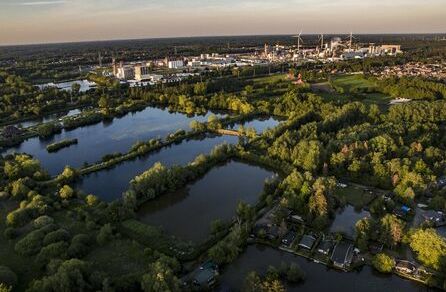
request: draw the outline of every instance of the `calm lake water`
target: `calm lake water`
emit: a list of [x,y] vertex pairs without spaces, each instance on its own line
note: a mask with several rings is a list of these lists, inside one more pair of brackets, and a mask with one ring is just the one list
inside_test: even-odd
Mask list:
[[[30,154],[39,159],[44,167],[52,175],[60,173],[66,165],[77,167],[82,166],[84,162],[92,163],[98,161],[106,154],[117,152],[127,152],[134,143],[139,140],[146,140],[158,137],[164,138],[167,134],[174,132],[179,129],[190,130],[189,124],[193,120],[206,121],[210,113],[205,116],[189,117],[183,114],[177,113],[170,113],[166,110],[149,107],[142,111],[134,113],[130,113],[120,118],[116,118],[111,122],[102,122],[98,124],[83,127],[70,131],[64,131],[47,140],[43,140],[37,137],[29,139],[17,147],[8,149],[2,153],[23,152]],[[62,149],[55,153],[48,153],[46,147],[48,144],[65,139],[73,139],[78,138],[78,144]]]
[[13,124],[12,125],[19,127],[26,128],[37,125],[37,124],[51,122],[64,117],[76,115],[82,112],[78,109],[74,109],[67,112],[62,112],[48,115],[42,118],[38,119],[34,119],[27,121],[22,122]]
[[311,262],[304,258],[270,248],[258,246],[249,246],[245,252],[233,263],[224,270],[220,280],[221,285],[216,291],[240,291],[243,286],[244,280],[247,274],[252,271],[256,271],[260,274],[264,274],[267,270],[268,266],[272,265],[278,268],[282,262],[288,263],[295,262],[302,268],[306,275],[306,279],[304,283],[293,286],[287,286],[288,291],[356,291],[360,292],[365,291],[377,291],[381,292],[394,291],[429,291],[426,287],[411,281],[400,278],[394,275],[384,276],[375,272],[369,267],[364,267],[361,272],[345,273],[330,269],[323,265]]
[[257,166],[253,166],[238,162],[232,161],[227,164],[214,168],[198,181],[179,191],[162,196],[158,199],[148,202],[142,206],[138,212],[138,215],[141,221],[156,226],[160,226],[168,233],[176,236],[184,240],[190,240],[194,242],[201,242],[205,240],[210,233],[210,225],[213,220],[220,219],[224,221],[230,220],[235,214],[236,207],[239,201],[242,201],[254,205],[257,201],[263,189],[264,182],[266,178],[273,176],[273,173]]
[[330,228],[330,232],[336,233],[337,232],[342,233],[353,239],[355,238],[355,226],[358,221],[366,217],[370,217],[370,212],[362,210],[360,211],[355,210],[353,206],[347,205],[336,213],[336,216]]
[[182,143],[163,148],[160,151],[135,160],[127,161],[119,165],[114,168],[94,173],[84,177],[78,184],[78,188],[82,190],[87,194],[91,193],[96,195],[105,201],[112,201],[121,198],[122,193],[128,189],[130,180],[150,168],[154,163],[159,162],[167,166],[187,164],[200,154],[207,154],[217,145],[225,143],[234,144],[238,142],[238,138],[233,136],[220,136],[212,137],[208,136],[203,139],[184,141]]
[[269,117],[271,118],[260,118],[255,120],[247,121],[241,124],[237,124],[231,125],[228,127],[231,129],[238,130],[241,125],[242,125],[246,128],[255,128],[257,133],[261,133],[263,132],[267,129],[276,127],[280,122],[280,121],[273,117]]

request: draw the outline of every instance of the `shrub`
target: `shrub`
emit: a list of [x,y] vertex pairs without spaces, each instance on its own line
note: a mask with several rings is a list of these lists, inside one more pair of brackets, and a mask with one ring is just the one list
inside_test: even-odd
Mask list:
[[8,267],[4,266],[0,266],[0,283],[3,283],[8,286],[14,286],[17,282],[17,275]]

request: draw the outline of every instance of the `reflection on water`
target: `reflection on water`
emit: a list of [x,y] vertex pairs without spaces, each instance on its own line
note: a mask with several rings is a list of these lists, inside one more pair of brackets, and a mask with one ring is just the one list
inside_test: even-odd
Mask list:
[[353,240],[355,237],[355,226],[358,221],[366,217],[370,217],[370,212],[362,210],[357,212],[352,205],[348,205],[342,209],[338,211],[334,220],[330,228],[330,232],[335,233],[341,233],[346,235]]
[[110,201],[121,198],[122,193],[128,189],[129,181],[149,168],[156,162],[160,162],[167,166],[171,166],[175,164],[182,165],[191,161],[197,156],[202,153],[207,154],[217,145],[225,143],[234,144],[238,142],[238,138],[231,136],[218,136],[216,137],[210,137],[200,140],[195,140],[184,141],[179,144],[163,148],[159,151],[138,159],[124,162],[111,169],[93,173],[85,177],[79,182],[78,187],[86,193],[92,193],[98,196],[103,200]]
[[265,131],[266,129],[270,128],[270,129],[275,127],[281,122],[276,119],[272,117],[270,118],[260,118],[255,120],[249,121],[247,121],[241,124],[234,124],[229,126],[230,129],[238,130],[242,124],[245,129],[248,128],[253,128],[255,129],[257,133],[261,133]]
[[[134,113],[129,113],[122,117],[113,119],[113,122],[105,122],[93,125],[83,127],[70,131],[65,131],[46,140],[42,140],[37,137],[29,139],[17,147],[9,149],[2,153],[24,152],[32,155],[41,161],[42,165],[53,175],[60,173],[66,165],[77,167],[82,166],[84,162],[92,163],[98,161],[106,154],[117,152],[127,152],[131,146],[138,140],[142,141],[159,137],[165,137],[166,135],[179,129],[190,130],[189,125],[192,120],[206,121],[210,114],[205,116],[189,117],[183,114],[177,113],[170,113],[166,110],[149,107],[142,111]],[[47,145],[56,141],[78,138],[79,143],[70,147],[62,149],[58,152],[49,154],[46,150]]]
[[247,274],[252,271],[256,271],[262,274],[266,273],[268,266],[273,265],[279,269],[281,262],[289,263],[295,262],[302,268],[306,275],[306,279],[304,283],[297,285],[287,287],[287,291],[359,291],[363,292],[370,291],[427,291],[427,288],[414,282],[400,278],[394,275],[385,276],[374,272],[371,267],[364,267],[361,272],[356,272],[348,273],[332,270],[323,265],[311,262],[304,258],[270,248],[255,246],[249,246],[245,252],[234,262],[226,268],[222,275],[220,280],[221,284],[217,291],[240,291],[243,286],[244,280]]
[[211,221],[218,219],[228,221],[234,216],[237,203],[241,201],[254,205],[262,191],[265,179],[272,176],[274,174],[259,167],[249,165],[233,161],[225,165],[214,168],[201,179],[185,188],[177,192],[163,196],[153,201],[148,202],[138,211],[138,215],[143,222],[156,226],[160,226],[167,232],[185,240],[191,240],[195,242],[201,242],[205,240],[209,234]]

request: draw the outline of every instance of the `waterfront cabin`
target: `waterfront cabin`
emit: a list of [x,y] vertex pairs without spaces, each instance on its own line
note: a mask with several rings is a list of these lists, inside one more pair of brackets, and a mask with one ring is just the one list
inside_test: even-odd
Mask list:
[[304,235],[298,245],[299,247],[310,250],[312,249],[316,241],[316,238],[312,235]]
[[333,253],[331,259],[332,261],[334,266],[341,269],[345,269],[349,267],[352,261],[353,257],[353,252],[354,248],[353,245],[345,241],[339,241],[334,248]]

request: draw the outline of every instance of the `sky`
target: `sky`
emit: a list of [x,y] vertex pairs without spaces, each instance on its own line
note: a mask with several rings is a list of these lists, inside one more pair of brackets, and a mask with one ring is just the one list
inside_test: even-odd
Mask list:
[[302,28],[304,34],[321,33],[400,33],[446,33],[446,0],[0,0],[0,45],[121,39],[171,37],[278,34],[291,34]]

